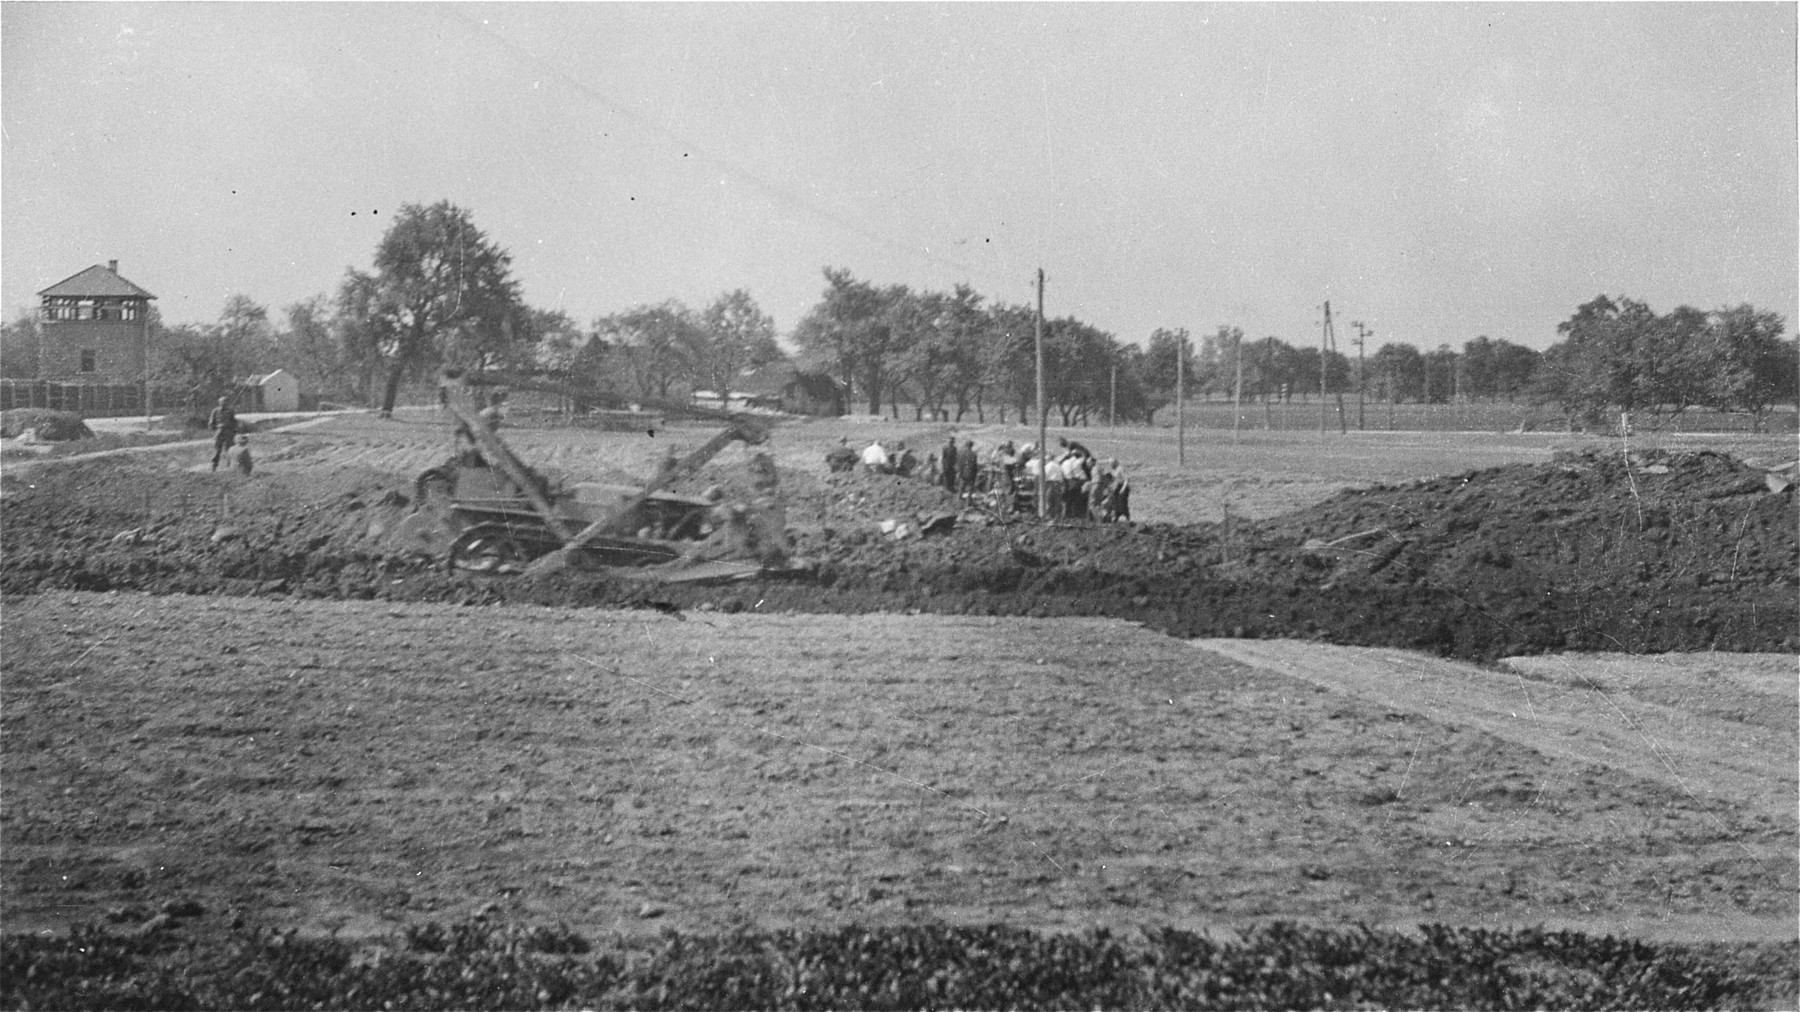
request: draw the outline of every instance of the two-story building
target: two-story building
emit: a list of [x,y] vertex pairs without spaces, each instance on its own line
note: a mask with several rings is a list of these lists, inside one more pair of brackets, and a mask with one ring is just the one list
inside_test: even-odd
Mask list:
[[105,266],[95,265],[39,292],[41,300],[37,376],[45,380],[121,384],[144,381],[148,340],[148,303],[157,297],[117,273],[118,260],[112,260]]

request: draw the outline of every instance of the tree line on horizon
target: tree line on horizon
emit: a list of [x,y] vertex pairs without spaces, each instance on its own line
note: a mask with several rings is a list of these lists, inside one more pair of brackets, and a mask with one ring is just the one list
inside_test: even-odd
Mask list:
[[[583,326],[563,312],[526,306],[506,252],[478,229],[468,211],[446,202],[404,206],[375,250],[371,270],[348,269],[336,292],[289,305],[278,320],[246,294],[231,295],[215,323],[165,325],[152,309],[153,381],[194,391],[201,404],[249,373],[284,367],[327,399],[392,410],[405,383],[426,380],[443,366],[528,372],[625,396],[660,399],[728,390],[749,370],[784,361],[835,381],[845,403],[873,414],[1000,422],[1027,419],[1036,400],[1036,314],[1030,306],[990,301],[966,284],[945,293],[859,279],[846,269],[825,267],[822,295],[788,335],[798,352],[784,352],[771,319],[744,289],[729,290],[697,310],[673,298],[604,315]],[[1705,312],[1685,305],[1661,315],[1633,298],[1600,295],[1557,327],[1562,340],[1543,352],[1487,336],[1426,351],[1405,343],[1385,343],[1364,360],[1271,336],[1250,339],[1228,324],[1195,340],[1184,328],[1159,328],[1140,346],[1069,315],[1043,320],[1045,401],[1062,426],[1112,420],[1146,424],[1175,401],[1178,372],[1190,397],[1270,403],[1358,392],[1380,402],[1426,404],[1496,399],[1557,406],[1572,423],[1597,424],[1617,411],[1670,415],[1698,407],[1763,415],[1800,397],[1800,355],[1782,317],[1747,304]],[[0,338],[0,372],[11,378],[29,371],[38,324],[30,312],[6,324]]]

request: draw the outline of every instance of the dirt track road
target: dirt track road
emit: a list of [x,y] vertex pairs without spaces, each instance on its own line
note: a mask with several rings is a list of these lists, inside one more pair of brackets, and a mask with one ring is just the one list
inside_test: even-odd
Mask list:
[[[1466,725],[1553,757],[1604,766],[1669,785],[1694,798],[1751,805],[1772,816],[1793,822],[1800,781],[1794,681],[1795,658],[1778,655],[1731,655],[1713,665],[1753,675],[1730,678],[1741,705],[1703,711],[1679,708],[1640,698],[1631,690],[1642,682],[1591,673],[1595,660],[1585,657],[1517,659],[1513,670],[1499,670],[1390,649],[1348,647],[1280,640],[1199,639],[1192,644],[1249,665],[1452,726]],[[1663,655],[1630,659],[1632,670],[1703,666],[1711,655]],[[1626,659],[1612,658],[1614,667],[1625,667]]]

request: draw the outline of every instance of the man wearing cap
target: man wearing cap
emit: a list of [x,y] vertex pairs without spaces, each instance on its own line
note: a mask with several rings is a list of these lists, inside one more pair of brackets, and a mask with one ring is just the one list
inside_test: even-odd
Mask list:
[[227,397],[220,397],[208,420],[208,427],[215,433],[215,448],[210,469],[216,472],[224,454],[236,441],[239,427],[239,423]]

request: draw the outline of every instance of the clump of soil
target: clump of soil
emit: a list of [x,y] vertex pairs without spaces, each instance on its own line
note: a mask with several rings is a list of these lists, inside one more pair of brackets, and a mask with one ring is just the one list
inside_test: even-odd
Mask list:
[[17,408],[0,413],[0,437],[17,438],[27,432],[35,432],[37,439],[48,442],[60,442],[93,437],[93,433],[78,413],[40,408]]
[[[1073,523],[1054,526],[965,512],[953,530],[936,537],[893,539],[877,524],[959,510],[960,501],[918,478],[781,471],[794,553],[811,564],[802,572],[727,587],[649,585],[581,572],[538,581],[451,576],[378,536],[406,513],[394,492],[407,483],[374,471],[293,474],[250,482],[106,462],[32,474],[36,488],[11,490],[0,504],[0,590],[17,594],[47,587],[461,601],[784,609],[848,613],[895,610],[1040,616],[1101,615],[1130,619],[1181,636],[1309,637],[1350,644],[1399,646],[1476,659],[1549,650],[1798,650],[1800,639],[1795,603],[1800,571],[1794,490],[1771,491],[1762,471],[1721,453],[1704,452],[1584,453],[1414,483],[1355,490],[1274,520],[1186,526]],[[687,492],[718,484],[730,499],[754,498],[746,467],[711,467],[680,487]]]

